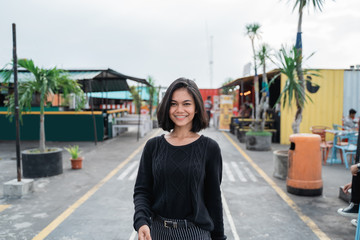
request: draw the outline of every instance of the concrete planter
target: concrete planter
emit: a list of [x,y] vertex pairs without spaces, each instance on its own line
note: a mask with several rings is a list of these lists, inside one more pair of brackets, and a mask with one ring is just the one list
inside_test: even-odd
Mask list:
[[272,134],[268,132],[251,132],[251,131],[246,133],[246,149],[250,150],[261,151],[267,151],[271,150],[271,142]]
[[288,150],[278,150],[273,152],[273,163],[274,169],[273,176],[280,179],[284,180],[287,178],[288,168]]
[[245,135],[247,131],[239,129],[236,129],[236,135],[240,143],[245,143],[246,141],[246,137]]
[[52,176],[64,173],[63,172],[62,155],[62,148],[52,148],[53,151],[42,153],[31,152],[35,149],[33,149],[22,151],[22,162],[23,178],[36,178]]

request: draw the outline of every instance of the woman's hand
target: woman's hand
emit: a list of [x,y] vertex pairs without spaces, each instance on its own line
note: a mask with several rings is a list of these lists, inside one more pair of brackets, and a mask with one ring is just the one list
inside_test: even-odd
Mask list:
[[150,232],[150,228],[146,225],[144,225],[140,227],[138,231],[138,240],[151,240]]
[[352,183],[351,182],[347,184],[346,184],[343,189],[343,192],[347,194],[349,189],[352,187]]
[[357,176],[358,170],[357,164],[355,164],[351,166],[350,169],[351,172],[353,176]]

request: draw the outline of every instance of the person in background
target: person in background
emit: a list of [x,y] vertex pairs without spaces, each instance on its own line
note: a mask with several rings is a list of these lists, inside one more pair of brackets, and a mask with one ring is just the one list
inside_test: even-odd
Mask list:
[[204,103],[206,113],[208,117],[208,127],[210,124],[211,115],[211,111],[213,104],[212,106],[211,96],[207,96],[207,100],[205,100],[205,105]]
[[[349,206],[345,208],[341,208],[337,211],[340,215],[350,217],[357,218],[359,210],[360,196],[360,178],[359,174],[360,168],[360,163],[356,163],[350,167],[350,169],[352,176],[352,181],[344,186],[343,190],[345,194],[347,194],[350,188],[351,190],[351,198]],[[355,226],[357,226],[357,219],[350,220],[352,221],[350,222]]]
[[354,122],[355,120],[356,110],[352,109],[349,110],[349,114],[348,116],[344,118],[344,124],[343,122],[344,126],[345,126],[349,128],[353,129],[358,127],[356,123]]
[[133,196],[135,209],[133,226],[138,233],[138,240],[163,240],[167,239],[192,240],[225,240],[223,218],[223,212],[220,186],[222,179],[222,158],[220,148],[215,140],[197,133],[208,126],[208,121],[200,92],[194,81],[180,77],[172,83],[167,90],[158,108],[157,114],[159,126],[169,133],[149,139],[145,146],[141,158]]

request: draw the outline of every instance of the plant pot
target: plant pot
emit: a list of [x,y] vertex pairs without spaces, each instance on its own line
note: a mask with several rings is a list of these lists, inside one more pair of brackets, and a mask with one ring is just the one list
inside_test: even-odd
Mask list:
[[22,151],[22,162],[23,178],[36,178],[52,176],[64,173],[63,172],[62,155],[63,149],[59,148],[52,148],[52,151],[42,153],[36,152],[32,152],[37,149],[26,150]]
[[84,158],[82,157],[80,157],[76,159],[71,159],[70,158],[71,162],[72,169],[82,169],[82,162]]
[[263,151],[267,151],[271,150],[271,144],[272,134],[269,132],[260,132],[250,131],[245,134],[246,136],[246,149],[248,150]]
[[284,180],[287,178],[288,168],[288,150],[278,150],[273,152],[273,163],[274,169],[273,176],[280,179]]
[[236,131],[236,135],[240,143],[245,143],[246,141],[246,137],[245,135],[247,131],[243,129],[237,129]]

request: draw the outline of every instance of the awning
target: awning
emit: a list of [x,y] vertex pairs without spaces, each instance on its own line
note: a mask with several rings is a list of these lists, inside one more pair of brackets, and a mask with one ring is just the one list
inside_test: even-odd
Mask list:
[[[99,92],[122,91],[129,91],[129,87],[126,80],[131,80],[148,86],[152,86],[144,79],[138,78],[125,75],[115,71],[111,69],[101,70],[70,70],[62,69],[67,73],[71,79],[76,80],[80,83],[82,87],[85,92]],[[32,80],[34,80],[34,76],[26,70],[19,69],[18,72],[18,81],[21,82]],[[13,74],[10,79],[10,83],[13,83]],[[90,88],[90,81],[91,83],[91,91]]]
[[[247,76],[245,77],[244,77],[236,79],[229,83],[221,87],[221,88],[226,87],[231,87],[240,85],[242,81],[244,84],[251,83],[253,82],[254,76]],[[270,81],[274,76],[280,72],[278,69],[275,69],[271,71],[267,73],[266,72],[267,78]],[[259,74],[258,77],[261,78],[262,78],[262,74]]]
[[[67,71],[72,79],[77,80],[82,85],[85,92],[100,92],[123,91],[129,91],[129,87],[126,80],[130,80],[135,81],[148,86],[151,86],[146,80],[125,75],[115,71],[111,69],[105,70],[69,70]],[[91,83],[91,89],[90,86],[90,81]]]

